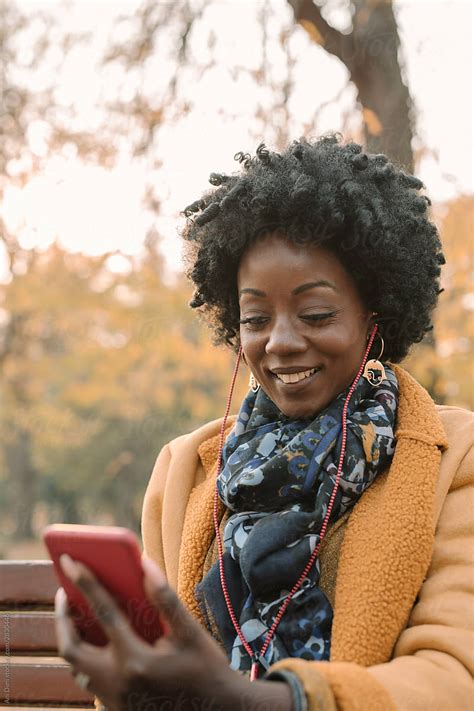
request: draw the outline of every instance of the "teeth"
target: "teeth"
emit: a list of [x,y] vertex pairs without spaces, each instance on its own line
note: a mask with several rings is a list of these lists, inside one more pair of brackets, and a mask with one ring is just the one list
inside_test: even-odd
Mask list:
[[315,368],[309,370],[297,373],[285,374],[276,374],[278,379],[287,384],[290,383],[295,383],[300,381],[306,378],[315,373],[317,369]]

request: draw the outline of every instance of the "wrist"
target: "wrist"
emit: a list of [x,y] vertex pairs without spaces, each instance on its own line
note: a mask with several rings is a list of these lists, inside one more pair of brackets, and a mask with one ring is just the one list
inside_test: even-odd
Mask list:
[[293,672],[286,669],[282,669],[274,671],[271,668],[265,675],[264,679],[286,683],[290,690],[292,706],[293,711],[308,711],[308,704],[305,690],[299,678]]
[[235,698],[239,698],[238,705],[230,704],[229,711],[255,711],[293,711],[292,692],[290,686],[284,681],[273,681],[259,680],[251,682],[246,676],[240,676],[238,682],[238,692]]

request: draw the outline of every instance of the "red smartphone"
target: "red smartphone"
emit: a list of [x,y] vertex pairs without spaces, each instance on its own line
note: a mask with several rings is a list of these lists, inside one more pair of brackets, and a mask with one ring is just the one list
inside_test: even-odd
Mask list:
[[139,636],[151,644],[164,633],[164,626],[160,619],[159,612],[151,603],[145,592],[143,583],[144,575],[141,563],[141,552],[138,540],[133,531],[120,527],[94,526],[63,524],[53,524],[44,529],[43,538],[51,557],[58,578],[67,595],[70,606],[72,617],[82,639],[97,646],[105,646],[109,641],[104,631],[81,592],[64,574],[59,563],[60,556],[65,553],[89,567],[101,583],[110,593],[127,616],[132,626]]

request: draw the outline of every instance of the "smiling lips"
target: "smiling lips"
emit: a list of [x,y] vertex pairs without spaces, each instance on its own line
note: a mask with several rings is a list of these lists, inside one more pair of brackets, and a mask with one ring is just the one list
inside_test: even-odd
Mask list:
[[274,373],[275,377],[276,377],[281,381],[286,384],[292,384],[297,383],[311,376],[316,372],[320,370],[320,368],[313,368],[305,371],[290,373]]

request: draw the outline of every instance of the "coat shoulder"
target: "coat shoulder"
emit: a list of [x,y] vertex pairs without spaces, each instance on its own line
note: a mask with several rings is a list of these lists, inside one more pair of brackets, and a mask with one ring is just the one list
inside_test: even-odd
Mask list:
[[474,413],[467,409],[455,406],[441,405],[434,405],[449,438],[449,433],[461,426],[467,435],[470,435],[470,442],[474,442]]
[[437,405],[436,408],[446,434],[448,443],[447,451],[443,452],[441,463],[441,474],[445,471],[450,471],[451,489],[474,482],[474,413],[464,408],[442,405]]
[[220,418],[206,423],[197,428],[196,429],[178,436],[171,440],[168,444],[172,452],[178,451],[182,449],[193,448],[197,448],[204,442],[214,437],[219,434],[222,422],[222,418]]

